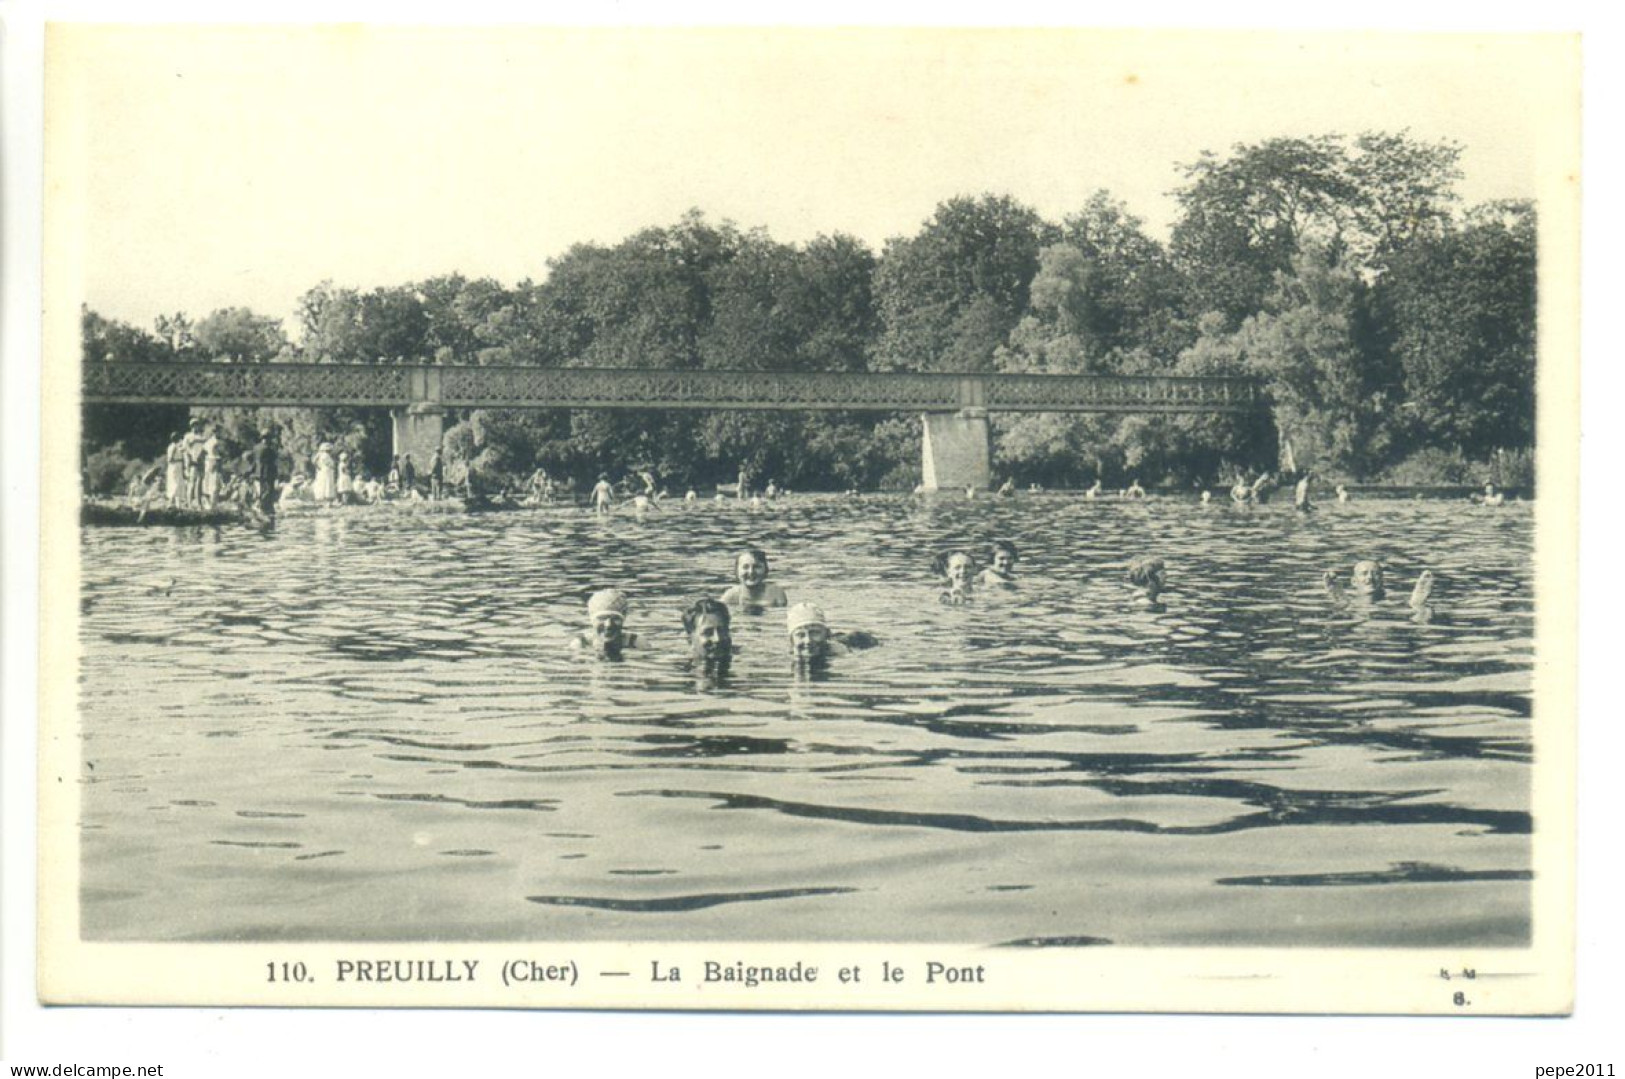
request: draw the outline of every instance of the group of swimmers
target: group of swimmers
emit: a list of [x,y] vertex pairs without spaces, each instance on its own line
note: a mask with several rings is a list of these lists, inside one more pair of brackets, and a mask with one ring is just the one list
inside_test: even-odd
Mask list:
[[[826,666],[830,658],[854,648],[868,648],[879,642],[862,631],[833,632],[821,606],[806,602],[791,604],[784,589],[768,579],[769,565],[766,553],[754,547],[740,552],[735,559],[735,582],[717,598],[696,598],[684,608],[681,618],[691,661],[708,676],[726,676],[735,650],[732,638],[732,611],[760,613],[770,609],[784,609],[787,650],[797,668],[816,670]],[[587,603],[588,630],[571,638],[571,647],[607,659],[620,659],[627,648],[637,647],[637,634],[625,628],[631,600],[621,589],[611,588],[593,592]]]
[[[785,589],[770,581],[768,556],[761,549],[749,548],[735,556],[735,582],[717,598],[696,598],[683,609],[681,619],[691,662],[708,677],[726,676],[735,650],[732,637],[732,614],[736,610],[759,614],[769,609],[785,609],[786,649],[798,671],[824,669],[832,656],[879,643],[869,634],[859,631],[833,633],[822,607],[806,602],[791,604]],[[967,549],[947,551],[934,557],[931,570],[941,583],[940,603],[951,605],[971,604],[978,590],[1013,590],[1016,586],[1017,548],[1006,539],[992,543],[985,567]],[[625,628],[631,600],[621,589],[611,588],[593,592],[586,605],[588,630],[571,638],[571,648],[618,661],[626,649],[637,645],[637,634]],[[1382,563],[1368,559],[1354,563],[1346,589],[1335,570],[1327,570],[1322,578],[1325,591],[1339,606],[1379,603],[1387,597]],[[1140,554],[1129,562],[1124,576],[1141,605],[1161,611],[1160,598],[1167,585],[1166,562],[1160,557]],[[1418,621],[1431,621],[1436,577],[1430,569],[1421,571],[1407,603]]]

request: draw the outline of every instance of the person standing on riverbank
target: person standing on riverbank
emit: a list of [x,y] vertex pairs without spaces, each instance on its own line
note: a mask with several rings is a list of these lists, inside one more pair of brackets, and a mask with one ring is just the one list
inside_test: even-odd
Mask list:
[[340,448],[337,456],[336,483],[335,489],[337,500],[341,503],[350,503],[353,489],[352,470],[352,461],[348,447]]
[[216,506],[221,490],[221,479],[220,458],[222,449],[217,431],[211,430],[203,445],[203,469],[202,496],[207,507],[212,509]]
[[198,507],[202,504],[204,451],[205,438],[203,421],[199,418],[194,418],[190,423],[189,430],[183,441],[183,453],[185,476],[185,503],[192,507]]
[[312,497],[319,503],[331,503],[337,496],[336,473],[336,464],[331,443],[322,442],[313,458],[314,478],[312,486]]
[[277,488],[279,449],[276,428],[267,428],[261,432],[260,437],[252,451],[252,465],[255,488],[255,498],[260,511],[268,517],[274,514],[277,497]]
[[416,483],[416,471],[409,453],[401,454],[400,475],[400,488],[401,498],[417,498]]
[[178,506],[183,499],[185,479],[183,444],[184,434],[178,432],[169,444],[166,453],[165,496],[171,506]]
[[611,510],[613,499],[613,490],[607,474],[601,473],[591,493],[591,497],[594,514],[607,515]]
[[[439,501],[443,496],[444,466],[443,457],[440,449],[436,448],[431,456],[428,473],[429,477],[430,494],[429,496],[432,501]],[[472,477],[472,471],[470,467],[470,480]]]

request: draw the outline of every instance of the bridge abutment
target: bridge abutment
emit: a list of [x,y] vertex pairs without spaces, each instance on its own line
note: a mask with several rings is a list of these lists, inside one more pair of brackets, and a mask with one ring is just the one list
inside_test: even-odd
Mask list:
[[445,408],[432,404],[417,404],[391,410],[393,453],[397,456],[409,454],[415,467],[420,471],[426,468],[433,453],[441,448],[444,432]]
[[990,434],[987,410],[980,408],[968,408],[956,413],[928,413],[923,416],[922,461],[923,486],[925,490],[976,488],[984,489],[991,485]]

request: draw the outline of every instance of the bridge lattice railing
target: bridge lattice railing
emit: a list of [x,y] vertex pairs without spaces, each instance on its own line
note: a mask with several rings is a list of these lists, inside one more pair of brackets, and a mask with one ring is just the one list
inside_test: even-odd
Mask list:
[[1232,412],[1252,409],[1261,401],[1257,384],[1250,379],[1159,376],[1094,376],[928,373],[862,373],[453,366],[173,363],[104,363],[85,365],[83,387],[85,402],[207,404],[274,406],[405,406],[420,404],[475,408],[601,408],[832,409],[942,412],[971,408],[1005,411],[1166,412]]

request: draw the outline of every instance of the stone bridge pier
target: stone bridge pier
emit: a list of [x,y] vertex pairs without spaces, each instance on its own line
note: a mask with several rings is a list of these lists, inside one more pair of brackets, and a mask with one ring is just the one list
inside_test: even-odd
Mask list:
[[925,490],[978,488],[985,489],[991,485],[991,452],[988,414],[986,408],[967,408],[955,413],[926,413],[923,417],[922,460],[922,482]]
[[442,405],[442,372],[436,367],[412,369],[409,379],[409,390],[412,403],[405,407],[391,409],[393,454],[400,458],[409,455],[416,470],[424,470],[434,452],[441,449],[445,426],[445,409]]

